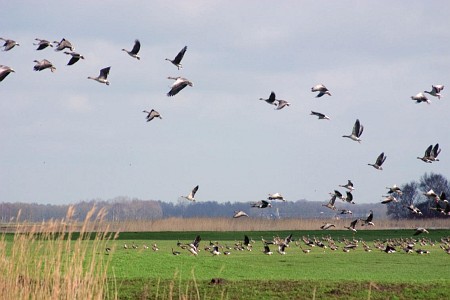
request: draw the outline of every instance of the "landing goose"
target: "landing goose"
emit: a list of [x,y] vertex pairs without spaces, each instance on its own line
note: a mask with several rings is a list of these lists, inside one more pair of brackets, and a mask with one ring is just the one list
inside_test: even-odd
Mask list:
[[147,113],[146,119],[148,123],[149,122],[155,118],[159,118],[162,119],[161,115],[160,114],[160,113],[153,109],[150,110],[152,111],[143,110],[144,113]]
[[128,53],[128,55],[137,59],[140,60],[140,56],[138,54],[139,51],[141,46],[140,42],[137,38],[131,51],[125,50],[127,49],[122,49],[122,51],[124,51]]
[[382,165],[386,159],[386,157],[383,151],[377,158],[375,164],[368,164],[368,165],[373,167],[378,170],[383,170]]
[[172,79],[175,80],[175,81],[171,87],[171,89],[167,94],[168,97],[174,96],[188,85],[192,87],[193,85],[193,83],[187,79],[186,78],[178,77],[168,77],[168,79]]
[[105,83],[103,84],[109,85],[110,83],[107,79],[111,67],[107,67],[102,69],[101,68],[99,76],[95,77],[88,77],[88,79],[91,79],[96,81],[100,83]]
[[178,68],[178,70],[182,68],[181,60],[182,60],[187,49],[187,46],[186,46],[184,47],[183,47],[173,60],[166,58],[165,60],[169,61]]
[[39,47],[35,50],[42,50],[48,47],[53,47],[52,43],[49,41],[48,40],[35,38],[36,41],[38,41],[38,43],[33,43],[33,45],[37,45]]
[[198,185],[193,188],[193,190],[188,194],[190,195],[184,196],[180,196],[183,198],[187,199],[187,200],[195,202],[196,201],[195,196],[195,195],[199,188],[199,185]]
[[318,119],[323,119],[330,120],[330,118],[326,115],[322,113],[313,111],[311,111],[310,115],[313,115],[318,117]]
[[8,66],[0,65],[0,82],[8,76],[11,72],[15,72],[16,71],[9,67]]
[[259,100],[262,100],[269,104],[273,105],[277,105],[275,101],[276,101],[276,97],[275,92],[272,91],[270,94],[269,98],[265,99],[263,98],[259,98]]
[[20,46],[20,44],[13,40],[9,39],[1,38],[0,36],[0,40],[2,40],[6,42],[0,47],[4,47],[3,51],[8,51],[15,47],[16,46]]
[[34,67],[34,71],[40,71],[44,70],[48,68],[52,71],[50,72],[54,72],[56,69],[51,62],[45,59],[44,59],[40,61],[36,60],[33,61],[37,64]]
[[316,95],[316,99],[317,98],[321,97],[326,94],[330,96],[331,96],[331,94],[327,88],[322,84],[318,84],[314,86],[311,89],[312,92],[318,92],[320,93]]
[[363,132],[364,128],[360,123],[359,119],[357,119],[353,127],[352,134],[350,135],[344,135],[341,137],[346,137],[351,139],[360,143],[361,141],[360,137]]

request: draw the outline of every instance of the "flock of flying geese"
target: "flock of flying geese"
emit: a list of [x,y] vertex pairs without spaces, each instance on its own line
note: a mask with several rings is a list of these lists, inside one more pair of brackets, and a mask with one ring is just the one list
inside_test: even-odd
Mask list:
[[[85,58],[81,54],[74,52],[74,48],[71,42],[64,38],[59,41],[50,42],[48,40],[36,38],[36,42],[33,45],[37,46],[36,50],[40,51],[50,47],[55,47],[55,51],[70,50],[62,52],[71,57],[66,65],[72,65]],[[336,210],[335,202],[337,198],[345,202],[354,204],[352,192],[354,189],[353,183],[348,179],[348,183],[340,186],[346,188],[347,190],[345,195],[335,189],[331,194],[331,198],[327,204],[323,204],[323,206],[332,210]],[[425,195],[435,200],[436,204],[432,209],[450,216],[450,207],[444,193],[439,196],[431,190]],[[432,85],[431,91],[424,91],[410,98],[418,103],[425,102],[429,104],[429,100],[425,95],[426,93],[439,99],[442,97],[441,92],[445,87],[442,85]],[[187,86],[193,86],[193,83],[187,79],[182,77],[167,77],[174,81],[167,96],[171,97],[176,95]],[[441,151],[438,144],[428,146],[422,157],[416,157],[426,163],[430,163],[439,161],[438,156]],[[251,207],[263,209],[272,206],[270,201],[277,200],[286,201],[280,193],[270,194],[268,198],[255,203],[251,203]],[[358,118],[354,124],[351,134],[341,136],[360,143],[364,127]],[[277,106],[275,109],[280,110],[291,105],[288,101],[276,98],[276,94],[272,91],[268,98],[259,98],[269,104]],[[88,76],[87,78],[103,84],[109,85],[108,77],[111,67],[109,66],[101,69],[99,75],[95,77]],[[52,73],[57,69],[47,58],[40,61],[35,60],[34,71],[42,71],[48,68]],[[401,195],[401,190],[395,185],[389,189],[388,194],[381,203],[386,204],[392,202],[397,202],[396,196]],[[356,223],[361,220],[363,225],[374,226],[372,210],[366,219],[357,219],[351,222],[349,226],[344,227],[350,230],[356,232]],[[165,58],[180,70],[182,66],[181,62],[187,50],[185,45],[173,59]],[[121,49],[133,58],[140,60],[139,52],[141,48],[141,42],[136,39],[131,50]],[[311,92],[318,92],[316,99],[325,95],[331,96],[330,92],[326,86],[322,84],[317,84],[311,88]],[[382,166],[386,159],[386,156],[383,151],[377,158],[375,162],[367,164],[378,170],[383,170]],[[3,47],[3,51],[9,51],[20,44],[15,41],[10,39],[0,38],[5,43],[0,47]],[[158,111],[152,109],[143,111],[146,115],[146,121],[149,122],[156,118],[163,119]],[[0,82],[6,78],[10,73],[15,72],[12,68],[8,66],[0,65]],[[199,187],[197,184],[187,196],[180,196],[188,200],[195,202],[195,195]],[[311,111],[311,115],[316,116],[320,119],[326,120],[330,120],[330,117],[320,112]],[[416,214],[421,214],[420,210],[412,204],[404,207]],[[243,211],[236,211],[233,218],[248,217],[248,214]],[[324,224],[321,229],[328,229],[334,226],[333,224]],[[350,210],[343,209],[340,214],[353,214]],[[446,206],[441,206],[439,202],[444,202]]]

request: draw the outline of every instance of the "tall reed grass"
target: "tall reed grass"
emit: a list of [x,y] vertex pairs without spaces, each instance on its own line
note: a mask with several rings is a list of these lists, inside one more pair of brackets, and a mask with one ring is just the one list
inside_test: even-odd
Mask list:
[[[110,259],[109,255],[105,255],[106,242],[115,237],[109,233],[108,226],[103,225],[104,210],[96,211],[95,206],[89,211],[83,223],[75,225],[73,218],[75,212],[73,207],[69,207],[66,217],[62,220],[53,220],[31,225],[24,222],[16,222],[12,243],[6,240],[11,238],[4,232],[0,237],[0,281],[1,299],[104,299],[110,297],[115,298],[115,287],[107,277],[107,272]],[[93,229],[98,229],[93,233]]]

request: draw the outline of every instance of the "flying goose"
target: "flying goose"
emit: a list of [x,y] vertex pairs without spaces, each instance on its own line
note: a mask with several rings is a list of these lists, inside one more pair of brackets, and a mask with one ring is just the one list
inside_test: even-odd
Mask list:
[[336,190],[335,189],[333,193],[328,193],[332,196],[335,196],[337,198],[342,199],[343,196],[341,192],[340,194],[340,192]]
[[198,184],[197,186],[195,186],[191,192],[190,192],[188,196],[180,196],[182,197],[190,201],[196,202],[194,201],[197,201],[195,199],[195,195],[198,190],[199,186]]
[[147,118],[147,122],[149,122],[155,118],[159,118],[162,119],[161,115],[160,114],[160,113],[153,109],[150,110],[152,111],[143,110],[144,113],[147,113],[146,120]]
[[430,104],[430,102],[426,96],[425,97],[424,93],[421,92],[415,95],[416,96],[411,96],[412,101],[413,100],[417,102],[416,103],[426,102],[426,103]]
[[4,80],[3,79],[7,77],[11,72],[15,72],[16,71],[9,67],[8,66],[0,65],[0,82]]
[[404,193],[400,190],[402,189],[395,184],[391,187],[387,187],[385,188],[389,190],[388,193],[388,194],[397,193],[398,195],[402,195]]
[[272,255],[273,253],[272,251],[271,253],[269,246],[266,244],[265,243],[263,253],[267,255]]
[[65,54],[70,55],[72,56],[68,63],[66,64],[68,65],[72,65],[74,64],[81,59],[85,59],[83,58],[85,57],[80,54],[75,52],[70,52],[64,51]]
[[259,98],[259,100],[262,100],[268,103],[269,104],[274,105],[278,105],[274,102],[277,100],[276,97],[275,92],[272,91],[270,94],[269,98],[265,99],[263,98]]
[[330,120],[330,118],[326,115],[322,113],[313,111],[311,111],[310,115],[314,115],[318,117],[318,119],[323,119]]
[[417,207],[412,204],[408,205],[410,206],[406,205],[404,205],[402,206],[406,208],[414,214],[422,215],[422,213],[418,207]]
[[424,93],[427,93],[433,96],[438,97],[439,100],[442,96],[440,93],[444,88],[444,85],[432,85],[432,87],[431,91],[424,91]]
[[101,68],[99,76],[95,77],[88,77],[88,79],[91,79],[96,81],[100,83],[104,83],[104,84],[108,85],[111,83],[107,80],[107,76],[109,75],[110,68],[112,67],[107,67],[102,69]]
[[193,85],[193,83],[187,79],[186,78],[178,77],[168,77],[168,79],[172,79],[176,81],[172,84],[171,89],[167,94],[167,96],[174,96],[188,85],[192,87]]
[[246,216],[244,217],[249,217],[248,214],[241,210],[239,211],[235,211],[233,217],[234,218],[238,218],[242,217]]
[[432,163],[431,159],[430,161],[431,152],[433,148],[433,145],[429,145],[425,151],[424,156],[422,157],[417,157],[417,159],[419,159],[423,161],[424,162],[428,163]]
[[312,92],[318,92],[320,93],[316,95],[316,99],[317,98],[321,97],[326,94],[330,96],[331,96],[331,94],[327,88],[322,84],[318,84],[314,86],[311,89]]
[[444,208],[440,206],[439,202],[436,202],[436,206],[434,207],[429,207],[430,210],[435,210],[435,211],[440,213],[445,214],[445,212]]
[[335,210],[336,210],[336,208],[334,204],[335,204],[335,201],[337,196],[333,194],[331,198],[327,204],[322,204],[322,206],[324,206],[330,209]]
[[285,255],[286,254],[285,249],[287,246],[285,244],[282,244],[278,245],[278,247],[277,252],[282,255]]
[[187,46],[186,46],[184,47],[183,47],[173,60],[166,58],[165,60],[169,61],[173,64],[178,68],[178,70],[182,68],[181,60],[182,60],[185,53],[187,49]]
[[140,42],[137,38],[131,51],[125,50],[127,49],[123,49],[121,50],[127,52],[130,56],[135,58],[139,60],[140,60],[140,56],[138,54],[139,51],[141,46]]
[[415,229],[415,231],[414,235],[418,235],[424,233],[429,233],[428,230],[422,227],[419,227]]
[[321,226],[319,227],[323,230],[326,230],[332,228],[330,227],[335,227],[335,225],[330,223],[326,223]]
[[353,191],[355,189],[354,186],[354,185],[351,180],[348,180],[347,184],[343,185],[338,185],[341,187],[348,189],[349,191]]
[[[430,190],[422,194],[424,195],[431,200],[439,201],[440,197],[432,190],[434,189],[430,189]],[[444,195],[445,197],[445,192]]]
[[386,198],[380,203],[382,204],[386,204],[392,202],[398,202],[397,198],[391,195],[385,195],[387,196],[382,196]]
[[443,190],[439,196],[439,200],[440,200],[447,203],[449,202],[446,195],[444,191]]
[[38,43],[33,43],[33,45],[38,45],[38,48],[35,50],[42,50],[48,47],[53,47],[52,43],[49,41],[48,40],[35,38],[36,41],[38,41]]
[[364,222],[360,225],[362,226],[366,225],[368,226],[372,226],[376,225],[372,222],[373,218],[373,212],[371,209],[370,212],[369,216],[365,219],[359,219]]
[[0,40],[2,40],[6,42],[0,47],[4,47],[3,51],[8,51],[15,47],[16,46],[20,46],[20,44],[13,40],[9,39],[1,38],[0,36]]
[[358,141],[360,144],[361,140],[360,137],[363,132],[364,128],[360,123],[359,119],[357,119],[353,127],[352,134],[350,135],[344,135],[341,137],[346,137],[351,139],[354,141]]
[[355,204],[355,202],[353,202],[353,195],[350,191],[346,191],[346,195],[341,197],[341,200],[348,202],[348,203]]
[[271,200],[279,200],[286,201],[283,196],[279,193],[275,193],[273,194],[269,194],[268,198],[266,199]]
[[251,204],[251,207],[261,208],[272,207],[272,206],[269,202],[265,200],[261,200],[261,201],[254,203]]
[[440,154],[441,150],[439,147],[439,143],[435,144],[431,151],[429,157],[427,158],[431,161],[439,161],[439,159],[437,159],[437,156]]
[[379,170],[383,170],[382,165],[386,159],[386,157],[383,151],[377,158],[375,164],[369,164],[367,165],[372,166],[376,169]]
[[36,60],[33,61],[37,64],[34,67],[34,71],[40,71],[44,70],[48,68],[50,68],[51,72],[54,72],[56,69],[51,62],[45,59],[44,59],[40,61]]
[[278,105],[276,109],[276,110],[280,110],[287,106],[291,105],[290,104],[288,101],[284,100],[276,100],[278,101]]
[[74,51],[74,48],[70,42],[64,38],[60,41],[61,42],[55,41],[52,43],[57,44],[55,51],[61,51],[65,49],[71,49],[69,50]]
[[340,214],[352,214],[352,211],[347,209],[341,209],[340,212]]
[[358,219],[355,219],[355,220],[351,222],[349,226],[344,226],[344,228],[348,229],[354,232],[357,232],[356,227],[355,229],[356,224],[358,221]]

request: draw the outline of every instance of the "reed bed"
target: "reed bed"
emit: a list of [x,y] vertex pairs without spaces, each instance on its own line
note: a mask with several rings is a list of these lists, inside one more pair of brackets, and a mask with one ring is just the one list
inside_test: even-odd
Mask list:
[[[0,289],[2,290],[1,299],[103,299],[114,296],[114,286],[108,278],[107,272],[110,258],[104,254],[106,242],[114,237],[103,224],[104,210],[96,211],[95,206],[90,210],[82,224],[72,225],[73,221],[74,210],[72,206],[68,210],[66,218],[62,220],[52,220],[38,224],[16,223],[13,241],[8,241],[8,235],[2,234],[0,241]],[[92,228],[104,228],[92,235]]]

